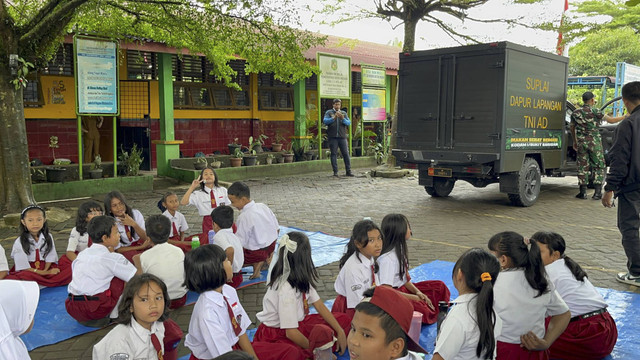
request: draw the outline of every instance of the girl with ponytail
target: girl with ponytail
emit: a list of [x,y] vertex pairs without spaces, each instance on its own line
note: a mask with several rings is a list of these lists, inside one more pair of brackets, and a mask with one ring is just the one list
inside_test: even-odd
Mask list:
[[[494,309],[503,322],[502,334],[497,338],[497,359],[542,360],[550,359],[548,349],[567,327],[571,316],[567,306],[548,279],[541,258],[540,249],[536,241],[526,239],[520,234],[508,231],[496,234],[489,241],[489,248],[497,257],[502,269],[494,288],[495,294]],[[551,317],[545,331],[545,319],[547,315]]]
[[585,271],[574,261],[565,254],[566,244],[562,236],[553,232],[539,231],[532,236],[531,240],[539,244],[542,259],[549,278],[568,306],[571,313],[571,319],[567,328],[549,349],[551,358],[571,360],[578,359],[601,359],[610,354],[617,340],[617,328],[615,322],[607,310],[607,305],[603,298],[590,282]]
[[455,264],[452,276],[454,284],[459,293],[459,297],[453,302],[453,306],[441,326],[440,332],[437,337],[433,360],[474,359],[494,359],[496,355],[496,338],[501,329],[501,319],[497,317],[493,309],[494,297],[493,287],[500,271],[500,265],[496,258],[484,250],[477,248],[473,248],[464,253]]

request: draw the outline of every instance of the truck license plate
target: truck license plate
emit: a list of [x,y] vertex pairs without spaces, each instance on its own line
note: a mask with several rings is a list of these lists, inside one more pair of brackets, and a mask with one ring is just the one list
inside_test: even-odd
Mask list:
[[428,169],[428,174],[429,176],[442,177],[452,177],[452,169],[446,168],[435,168],[431,167],[429,168]]

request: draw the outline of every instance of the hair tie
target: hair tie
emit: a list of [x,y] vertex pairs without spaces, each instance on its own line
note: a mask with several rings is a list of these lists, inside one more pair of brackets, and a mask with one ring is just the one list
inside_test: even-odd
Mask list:
[[483,282],[487,281],[491,281],[492,279],[491,275],[487,272],[483,272],[480,277],[481,277],[481,281]]
[[290,265],[288,259],[288,253],[295,253],[297,249],[298,243],[290,238],[288,234],[284,234],[278,242],[278,249],[274,251],[275,253],[274,257],[271,262],[268,272],[267,277],[267,284],[271,283],[271,274],[275,263],[279,260],[278,257],[279,248],[284,247],[283,256],[283,271],[280,277],[278,285],[276,288],[282,283],[287,281],[291,270]]

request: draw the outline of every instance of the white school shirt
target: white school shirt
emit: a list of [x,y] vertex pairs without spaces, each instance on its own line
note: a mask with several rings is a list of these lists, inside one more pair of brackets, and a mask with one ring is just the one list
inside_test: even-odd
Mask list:
[[35,250],[39,249],[41,261],[53,263],[57,263],[58,257],[53,240],[53,236],[49,235],[52,241],[51,249],[45,258],[44,244],[45,246],[45,238],[43,234],[40,234],[37,242],[34,242],[33,237],[29,234],[30,248],[30,254],[28,255],[25,253],[20,242],[19,236],[15,241],[12,249],[11,256],[13,258],[15,266],[15,271],[19,271],[31,268],[30,262],[36,261],[36,254]]
[[608,305],[586,276],[583,282],[578,281],[566,266],[564,259],[559,259],[545,266],[548,275],[555,286],[558,292],[569,308],[572,317],[592,312],[606,307]]
[[9,271],[8,261],[6,256],[4,248],[0,248],[1,249],[0,254],[0,271]]
[[82,235],[76,230],[75,226],[71,231],[69,239],[67,248],[66,252],[73,252],[77,251],[78,253],[88,248],[88,244],[89,236],[87,231]]
[[[235,289],[228,285],[223,285],[222,294],[216,291],[206,291],[200,295],[193,309],[189,325],[188,333],[185,338],[184,345],[190,349],[194,356],[200,359],[211,359],[230,351],[247,329],[251,322],[240,302]],[[242,329],[239,336],[235,335],[224,298],[226,298],[233,311],[236,320]]]
[[406,270],[402,278],[400,278],[399,273],[399,269],[400,263],[395,251],[395,247],[389,251],[381,255],[377,258],[377,262],[379,266],[379,270],[378,274],[380,283],[379,285],[388,285],[397,288],[403,286],[407,281],[406,274]]
[[[175,215],[171,215],[171,213],[167,210],[163,212],[163,215],[170,219],[172,226],[171,224],[170,238],[176,235],[180,236],[180,232],[185,232],[189,229],[185,216],[178,211],[175,211]],[[174,223],[179,234],[174,234],[173,227]]]
[[185,279],[184,270],[184,253],[179,247],[166,243],[157,244],[140,255],[140,261],[143,272],[152,274],[157,276],[166,284],[169,296],[172,300],[182,298],[187,292],[187,288],[182,285]]
[[150,331],[141,326],[132,316],[130,325],[119,324],[100,340],[93,348],[92,360],[106,360],[110,359],[125,360],[158,360],[157,353],[151,341],[151,334],[155,334],[159,341],[164,354],[164,343],[163,343],[165,328],[163,323],[159,321],[152,323]]
[[[203,192],[201,189],[197,189],[192,192],[189,197],[189,205],[192,205],[196,207],[200,216],[210,216],[213,209],[211,205],[211,197],[210,193],[211,189],[205,186]],[[217,206],[224,204],[229,206],[231,203],[228,197],[227,188],[218,186],[213,188],[214,196],[215,197]]]
[[215,235],[213,239],[213,244],[218,246],[225,250],[230,247],[233,247],[234,251],[234,256],[232,266],[233,273],[238,273],[242,269],[244,262],[244,254],[242,245],[239,238],[234,234],[232,229],[228,228],[219,230]]
[[250,200],[243,208],[236,221],[237,229],[236,235],[240,238],[243,248],[250,250],[258,250],[267,247],[276,240],[278,236],[279,226],[278,222],[274,214],[267,205]]
[[[121,237],[121,241],[116,248],[124,247],[128,246],[133,242],[134,242],[141,238],[137,232],[132,236],[132,240],[130,242],[126,232],[125,226],[120,219],[116,218],[116,224]],[[144,218],[140,211],[136,209],[132,209],[133,219],[142,229],[146,231],[145,222]]]
[[494,309],[497,316],[503,320],[502,334],[497,337],[498,341],[514,344],[520,344],[520,336],[532,331],[538,338],[543,338],[545,334],[545,317],[563,314],[569,310],[566,304],[555,289],[553,283],[549,280],[549,291],[537,297],[538,291],[533,289],[526,280],[523,269],[514,269],[501,271],[494,285]]
[[[437,337],[434,353],[439,353],[441,357],[447,360],[469,360],[484,359],[484,352],[481,358],[476,356],[476,350],[480,336],[480,332],[476,320],[476,315],[477,293],[461,295],[453,301],[454,305],[450,309],[444,321],[441,326],[440,331]],[[501,318],[496,316],[496,322],[494,328],[494,336],[496,337],[501,334],[502,322]],[[494,340],[494,348],[493,357],[495,360],[496,354],[496,344]]]
[[135,274],[137,270],[123,255],[115,252],[110,252],[102,243],[95,243],[91,246],[77,255],[79,256],[72,263],[72,280],[68,286],[68,292],[74,295],[93,295],[101,293],[105,291],[110,287],[110,283],[114,276],[126,282],[130,280]]
[[[257,319],[266,326],[283,329],[291,329],[298,328],[298,323],[305,318],[302,293],[291,287],[287,280],[280,284],[278,289],[274,291],[273,287],[269,287],[263,299],[263,310],[256,314]],[[306,296],[309,307],[321,298],[313,287],[310,287],[309,291]]]
[[[374,264],[374,258],[369,259],[359,252],[354,252],[348,259],[340,270],[335,282],[334,287],[335,291],[339,294],[346,297],[347,303],[347,308],[355,308],[358,303],[363,299],[363,292],[373,286],[371,268]],[[377,285],[379,281],[377,273],[374,277]]]

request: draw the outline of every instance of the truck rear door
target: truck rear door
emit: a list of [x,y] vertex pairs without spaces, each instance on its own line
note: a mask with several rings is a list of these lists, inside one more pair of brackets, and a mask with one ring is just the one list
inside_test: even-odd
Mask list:
[[504,52],[491,52],[417,57],[411,60],[405,59],[401,73],[400,98],[399,145],[407,148],[429,150],[446,150],[486,152],[496,150],[499,143],[499,123],[504,83]]

